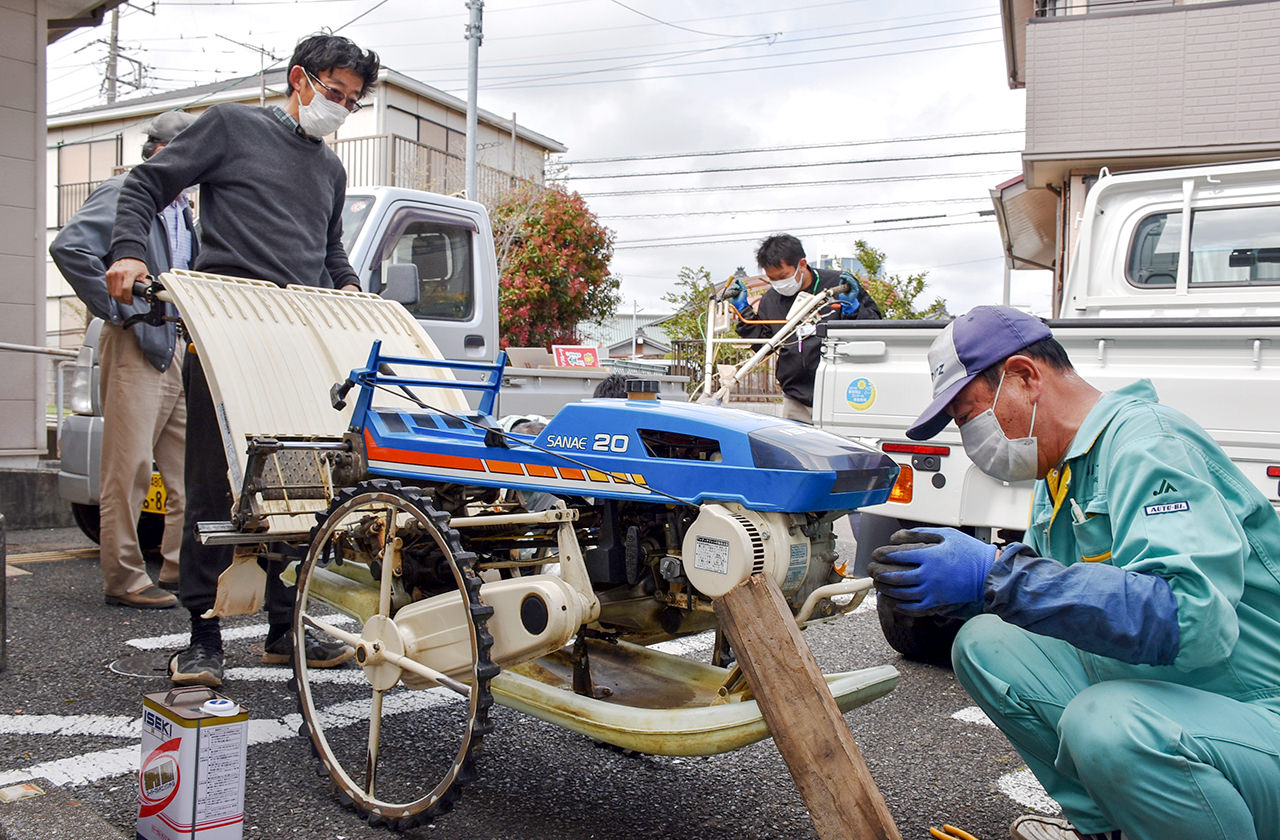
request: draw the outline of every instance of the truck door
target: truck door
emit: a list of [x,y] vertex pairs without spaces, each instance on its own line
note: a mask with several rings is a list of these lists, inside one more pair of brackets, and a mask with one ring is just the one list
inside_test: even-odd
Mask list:
[[461,360],[492,361],[496,355],[496,312],[485,311],[492,306],[479,289],[481,279],[476,257],[478,226],[469,218],[430,208],[400,205],[393,207],[370,259],[369,291],[382,292],[386,267],[395,264],[409,264],[415,267],[419,286],[419,301],[411,310],[446,358]]

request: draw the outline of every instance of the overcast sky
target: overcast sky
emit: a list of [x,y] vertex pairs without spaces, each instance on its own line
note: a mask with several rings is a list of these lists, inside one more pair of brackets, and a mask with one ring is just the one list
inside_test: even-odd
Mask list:
[[[998,233],[987,189],[1019,173],[1025,99],[1007,86],[996,0],[825,0],[486,0],[478,105],[564,143],[563,174],[616,236],[613,272],[623,279],[623,313],[665,311],[661,299],[682,267],[704,267],[720,280],[742,265],[755,274],[753,248],[768,233],[788,230],[803,239],[809,257],[850,254],[859,237],[887,253],[889,273],[928,272],[927,296],[943,296],[953,314],[1001,299],[1002,265]],[[260,46],[284,62],[300,36],[327,26],[378,52],[387,66],[465,99],[467,60],[465,0],[240,0],[159,0],[152,5],[137,1],[121,9],[120,40],[125,56],[142,64],[146,95],[258,71]],[[54,114],[100,104],[108,25],[73,33],[49,48],[49,113]],[[1013,272],[1013,304],[1046,310],[1049,284],[1045,272]],[[141,95],[122,86],[119,99]]]

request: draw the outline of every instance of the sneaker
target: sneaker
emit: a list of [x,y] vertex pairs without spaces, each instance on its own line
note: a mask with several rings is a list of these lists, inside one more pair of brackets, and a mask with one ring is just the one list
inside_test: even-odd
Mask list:
[[1025,815],[1015,819],[1010,827],[1010,835],[1013,840],[1124,840],[1123,834],[1119,830],[1104,833],[1088,834],[1078,831],[1067,820],[1037,815]]
[[[355,652],[351,646],[337,640],[323,641],[313,634],[311,630],[306,630],[305,635],[306,666],[313,668],[330,668],[344,663],[353,657]],[[286,634],[265,646],[262,660],[263,664],[280,665],[292,663],[293,647],[290,634]]]
[[106,604],[144,609],[167,609],[177,606],[178,600],[174,595],[161,589],[155,585],[151,585],[137,593],[126,593],[122,595],[105,595],[104,599]]
[[169,670],[172,682],[178,685],[202,685],[218,689],[222,684],[224,661],[223,653],[221,649],[198,643],[194,643],[187,648],[177,652],[169,660]]

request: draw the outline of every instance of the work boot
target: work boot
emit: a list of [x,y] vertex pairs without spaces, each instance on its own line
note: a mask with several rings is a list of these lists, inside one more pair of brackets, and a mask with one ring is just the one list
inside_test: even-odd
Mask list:
[[221,687],[223,674],[224,661],[223,652],[220,647],[214,647],[204,642],[195,642],[188,647],[174,654],[169,661],[169,670],[173,684],[185,686],[200,685],[216,688]]
[[1013,840],[1125,840],[1121,831],[1117,830],[1109,832],[1089,834],[1078,831],[1067,820],[1037,815],[1024,815],[1015,819],[1010,827],[1010,835]]
[[153,584],[138,592],[119,595],[105,595],[104,600],[106,604],[144,609],[166,609],[174,607],[178,604],[178,598]]
[[[354,656],[354,648],[338,640],[324,641],[313,634],[311,630],[305,630],[305,653],[307,666],[313,668],[331,668],[344,663]],[[293,647],[290,634],[285,634],[265,645],[261,662],[271,665],[282,665],[292,663]]]

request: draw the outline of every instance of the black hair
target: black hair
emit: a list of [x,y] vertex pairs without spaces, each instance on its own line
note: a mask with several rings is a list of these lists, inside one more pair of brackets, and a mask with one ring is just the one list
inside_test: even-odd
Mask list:
[[[361,97],[370,92],[376,84],[380,66],[380,60],[377,54],[371,50],[363,50],[351,40],[342,36],[323,33],[309,36],[299,41],[287,67],[300,66],[313,77],[318,77],[321,72],[330,71],[336,68],[350,69],[362,78]],[[294,87],[289,81],[289,93],[293,93]]]
[[756,252],[757,265],[762,269],[777,267],[785,264],[791,266],[798,266],[799,262],[806,257],[803,247],[799,239],[789,234],[775,234],[762,241]]
[[[1011,355],[1023,355],[1044,362],[1056,371],[1063,372],[1075,370],[1066,351],[1058,341],[1051,336],[1035,342]],[[1005,362],[1010,357],[1006,358],[982,371],[978,376],[993,390],[998,387]]]
[[148,136],[142,147],[142,157],[144,161],[149,159],[162,147],[167,144],[151,136]]
[[629,393],[627,383],[630,377],[622,373],[613,373],[597,384],[593,392],[593,398],[627,398]]

